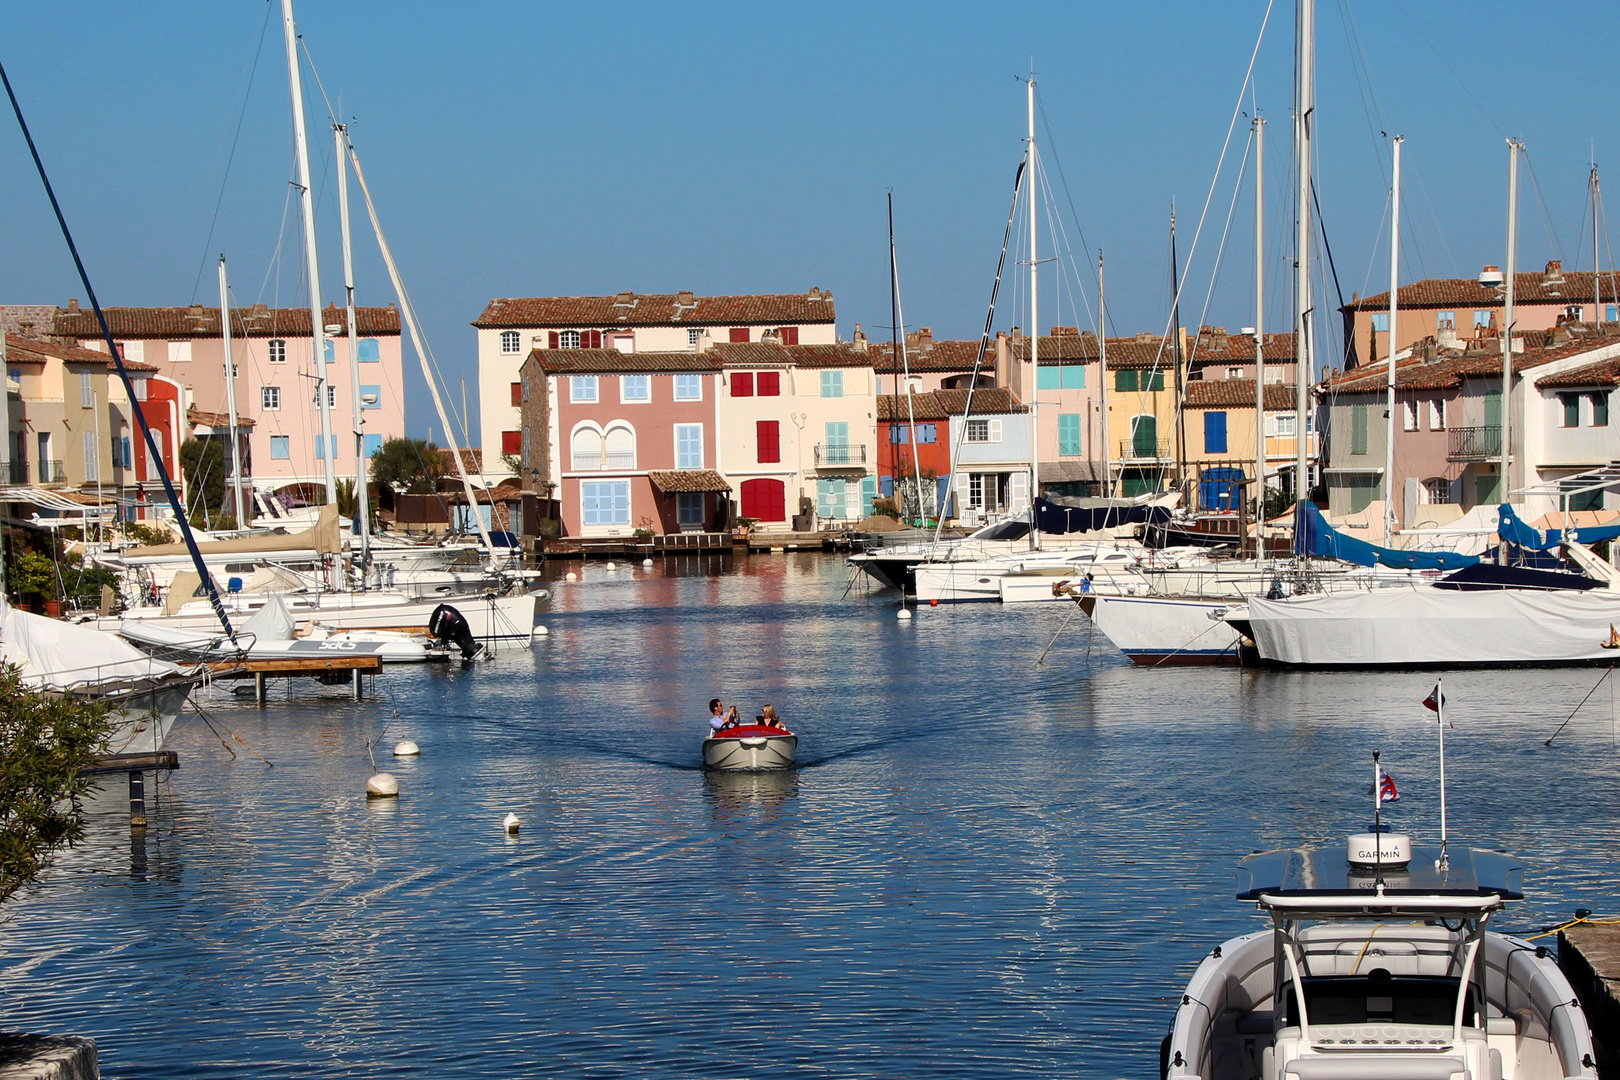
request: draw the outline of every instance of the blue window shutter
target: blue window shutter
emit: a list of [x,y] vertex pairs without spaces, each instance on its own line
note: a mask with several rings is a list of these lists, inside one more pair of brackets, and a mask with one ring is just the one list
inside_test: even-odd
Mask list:
[[918,425],[918,444],[935,444],[937,441],[937,430],[936,425],[932,423]]
[[358,361],[363,362],[380,362],[380,352],[378,340],[373,338],[363,338],[358,343]]
[[1207,411],[1204,417],[1204,453],[1227,453],[1227,414],[1223,411]]
[[1062,369],[1056,366],[1044,366],[1039,368],[1037,380],[1037,388],[1043,390],[1055,390],[1061,388],[1061,381]]
[[382,434],[366,434],[364,450],[366,458],[370,459],[375,456],[380,449],[382,442]]
[[861,514],[862,518],[871,516],[873,508],[873,500],[876,495],[877,485],[877,478],[872,475],[862,476],[861,485]]
[[1062,389],[1084,389],[1086,385],[1086,368],[1082,365],[1063,365],[1062,370]]
[[1080,456],[1082,452],[1081,414],[1059,414],[1058,425],[1059,456]]
[[892,476],[882,477],[881,488],[884,497],[892,497],[894,493],[894,479]]

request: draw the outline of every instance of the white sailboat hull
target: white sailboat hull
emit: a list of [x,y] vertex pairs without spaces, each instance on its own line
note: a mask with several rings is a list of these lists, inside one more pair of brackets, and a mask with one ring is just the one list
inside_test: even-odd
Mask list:
[[[364,594],[327,594],[317,597],[282,596],[300,635],[307,634],[316,622],[335,631],[426,628],[431,613],[442,601],[435,599],[416,602],[368,603]],[[532,641],[537,599],[529,593],[490,598],[474,597],[455,598],[451,603],[467,620],[473,637],[481,641]],[[220,627],[207,601],[188,603],[175,615],[126,613],[123,619],[104,619],[97,626],[120,633],[127,621],[214,632]],[[246,617],[256,606],[238,595],[228,607],[233,616]]]
[[1094,597],[1090,616],[1097,628],[1130,659],[1137,664],[1209,664],[1236,663],[1241,635],[1223,619],[1232,606],[1228,603],[1187,597],[1121,596],[1099,594]]

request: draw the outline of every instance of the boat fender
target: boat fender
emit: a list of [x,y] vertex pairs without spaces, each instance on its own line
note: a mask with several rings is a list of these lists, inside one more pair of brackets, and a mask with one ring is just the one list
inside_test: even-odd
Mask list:
[[467,619],[454,607],[447,604],[440,604],[433,610],[428,622],[428,629],[438,641],[449,643],[453,643],[460,648],[463,658],[469,660],[473,659],[481,652],[481,647],[471,633]]

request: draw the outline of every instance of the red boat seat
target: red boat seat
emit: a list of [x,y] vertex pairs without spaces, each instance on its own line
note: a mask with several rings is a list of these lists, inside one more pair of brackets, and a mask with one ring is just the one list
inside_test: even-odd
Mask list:
[[739,738],[769,736],[784,736],[793,734],[786,729],[758,724],[747,724],[726,729],[715,733],[716,738]]

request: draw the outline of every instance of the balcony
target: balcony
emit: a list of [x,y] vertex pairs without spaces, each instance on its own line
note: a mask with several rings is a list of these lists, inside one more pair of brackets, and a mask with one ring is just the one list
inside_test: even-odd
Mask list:
[[815,468],[822,469],[863,468],[867,463],[866,444],[845,445],[835,444],[816,444],[814,448]]
[[1118,459],[1122,461],[1133,460],[1170,460],[1170,440],[1128,439],[1121,441]]
[[1499,425],[1451,428],[1449,432],[1449,442],[1448,461],[1480,461],[1501,456],[1502,449],[1501,438],[1502,431]]
[[621,451],[617,452],[574,452],[571,459],[572,471],[578,472],[587,471],[633,471],[636,466],[636,455],[634,451]]
[[38,463],[38,483],[66,483],[66,478],[63,461],[58,460],[43,460]]
[[29,483],[28,463],[24,458],[8,462],[8,470],[7,483],[14,485],[23,485]]

